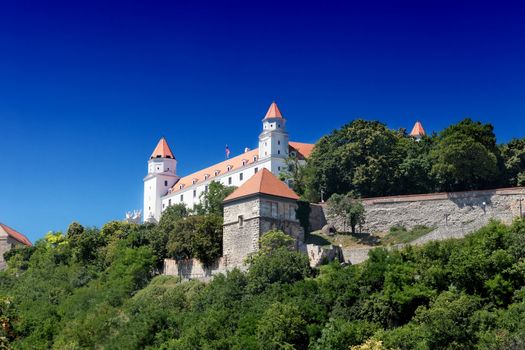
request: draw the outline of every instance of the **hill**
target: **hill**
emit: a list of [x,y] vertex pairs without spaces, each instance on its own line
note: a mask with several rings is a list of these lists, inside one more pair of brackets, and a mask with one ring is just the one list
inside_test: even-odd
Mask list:
[[93,348],[118,349],[344,349],[364,343],[371,338],[380,341],[384,349],[522,349],[525,345],[525,221],[519,220],[508,226],[494,222],[462,240],[451,240],[391,251],[380,248],[371,251],[367,262],[352,266],[326,265],[318,270],[309,270],[305,256],[280,247],[260,251],[248,272],[234,271],[216,278],[208,284],[194,281],[180,283],[176,278],[156,275],[157,260],[154,237],[155,226],[109,223],[100,230],[72,226],[67,235],[51,234],[31,247],[12,251],[8,255],[9,269],[0,273],[0,347],[18,349],[70,349]]

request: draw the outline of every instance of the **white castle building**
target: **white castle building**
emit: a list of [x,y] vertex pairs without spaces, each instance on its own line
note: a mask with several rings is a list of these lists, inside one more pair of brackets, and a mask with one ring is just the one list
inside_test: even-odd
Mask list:
[[248,150],[242,154],[183,177],[178,176],[176,169],[177,161],[165,139],[161,138],[151,156],[148,162],[148,174],[144,179],[144,220],[148,221],[157,222],[165,209],[171,205],[183,202],[189,209],[199,203],[201,194],[207,191],[209,185],[213,180],[228,186],[240,186],[259,171],[265,168],[277,176],[287,168],[286,159],[290,156],[295,157],[301,162],[310,155],[315,145],[290,141],[286,127],[286,120],[282,115],[276,103],[274,101],[269,108],[262,122],[262,131],[259,136],[258,149]]

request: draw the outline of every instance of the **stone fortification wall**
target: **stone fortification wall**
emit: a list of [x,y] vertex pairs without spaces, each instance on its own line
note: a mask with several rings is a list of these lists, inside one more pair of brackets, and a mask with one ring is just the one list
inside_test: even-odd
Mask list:
[[[241,266],[246,256],[258,250],[259,243],[260,221],[260,215],[261,199],[252,197],[251,199],[240,200],[232,204],[224,205],[223,245],[223,255],[228,265]],[[242,227],[239,221],[239,216],[242,216]]]
[[220,258],[212,266],[206,266],[197,259],[191,259],[179,261],[172,259],[164,259],[163,275],[178,276],[183,280],[196,279],[203,281],[208,281],[215,275],[221,273],[225,273],[227,269],[224,259]]
[[[520,215],[520,203],[518,199],[525,198],[525,187],[516,187],[491,190],[442,193],[370,198],[362,199],[366,212],[366,222],[362,228],[362,232],[376,233],[388,231],[393,226],[400,225],[409,229],[417,225],[424,225],[428,227],[442,228],[437,234],[445,234],[450,231],[467,231],[467,227],[473,226],[477,227],[492,218],[500,220],[509,224],[514,218]],[[341,220],[329,217],[326,211],[326,205],[321,205],[322,211],[317,213],[315,218],[311,218],[311,222],[322,222],[321,215],[325,216],[327,222],[334,224],[338,230],[343,231],[343,224]],[[525,212],[525,200],[522,204]]]

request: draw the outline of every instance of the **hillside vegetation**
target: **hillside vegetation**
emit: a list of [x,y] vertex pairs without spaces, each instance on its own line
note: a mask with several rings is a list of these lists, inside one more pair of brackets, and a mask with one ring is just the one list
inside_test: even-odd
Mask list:
[[525,226],[523,219],[508,226],[495,222],[464,239],[430,243],[421,247],[409,247],[400,251],[372,250],[368,262],[353,266],[326,265],[317,271],[309,270],[307,256],[288,250],[286,240],[270,238],[258,255],[252,258],[252,266],[248,272],[233,271],[206,284],[195,281],[180,283],[175,277],[155,276],[157,261],[153,226],[111,222],[101,230],[83,228],[77,224],[71,226],[66,236],[51,234],[31,248],[16,250],[8,254],[9,270],[0,273],[0,348],[27,349],[79,349],[88,348],[123,349],[342,349],[368,342],[381,341],[384,349],[521,349],[525,347]]

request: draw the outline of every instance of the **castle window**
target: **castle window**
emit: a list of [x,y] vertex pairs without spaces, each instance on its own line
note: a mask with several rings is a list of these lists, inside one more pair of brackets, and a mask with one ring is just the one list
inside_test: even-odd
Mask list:
[[280,140],[278,140],[278,145],[280,145]]
[[255,167],[254,169],[254,173],[257,173],[258,171],[258,167]]
[[280,150],[278,150],[278,154],[280,154]]
[[168,181],[165,180],[164,183],[165,186],[168,186]]
[[242,181],[243,179],[243,173],[240,173],[239,176],[239,180]]
[[193,196],[195,199],[197,192],[196,190],[193,190]]
[[280,124],[278,124],[279,129],[280,128]]
[[281,169],[280,165],[278,168],[278,171],[282,170]]
[[266,157],[267,153],[265,150],[265,155]]
[[168,202],[168,206],[171,206],[172,204],[172,202],[171,197]]
[[180,201],[183,202],[183,196],[181,193],[180,197]]
[[207,186],[206,184],[205,189],[205,190],[203,191],[208,192],[208,184]]
[[232,183],[232,177],[229,177],[228,180],[228,184],[231,185]]
[[243,227],[244,222],[243,217],[244,216],[240,215],[238,217],[238,225],[239,227]]

